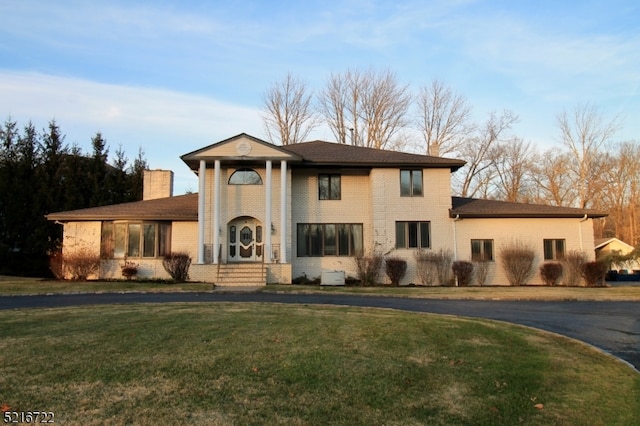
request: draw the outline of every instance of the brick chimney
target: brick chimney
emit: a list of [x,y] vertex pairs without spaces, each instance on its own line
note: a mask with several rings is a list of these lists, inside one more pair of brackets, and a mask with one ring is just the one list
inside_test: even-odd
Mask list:
[[171,170],[161,170],[144,170],[143,179],[143,200],[149,200],[169,197],[173,197],[173,179],[174,175]]

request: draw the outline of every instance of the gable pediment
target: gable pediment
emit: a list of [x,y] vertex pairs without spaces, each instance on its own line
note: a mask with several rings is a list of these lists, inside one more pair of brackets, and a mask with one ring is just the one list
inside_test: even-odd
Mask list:
[[216,160],[247,162],[256,161],[274,160],[299,161],[301,157],[270,143],[243,133],[184,155],[181,157],[191,168],[195,170],[199,161],[203,160],[208,162]]

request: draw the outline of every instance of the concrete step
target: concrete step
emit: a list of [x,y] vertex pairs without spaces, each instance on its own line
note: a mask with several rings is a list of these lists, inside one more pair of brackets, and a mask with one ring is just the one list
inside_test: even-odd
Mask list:
[[266,285],[267,268],[261,263],[255,264],[221,264],[216,274],[217,276],[216,285],[223,286],[261,286]]

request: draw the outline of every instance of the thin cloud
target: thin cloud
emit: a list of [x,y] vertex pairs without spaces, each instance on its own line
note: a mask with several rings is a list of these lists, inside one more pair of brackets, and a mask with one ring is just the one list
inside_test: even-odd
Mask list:
[[[179,171],[185,168],[178,156],[238,133],[245,132],[262,137],[262,122],[257,109],[221,102],[211,98],[163,90],[98,83],[77,79],[52,76],[35,73],[0,72],[0,113],[4,119],[10,118],[22,126],[31,121],[40,129],[54,118],[66,136],[66,143],[78,145],[87,153],[90,149],[90,139],[100,130],[110,145],[112,154],[120,145],[130,157],[134,157],[140,149],[145,153],[152,167],[168,168]],[[176,186],[191,179],[191,175],[183,170],[177,177]]]

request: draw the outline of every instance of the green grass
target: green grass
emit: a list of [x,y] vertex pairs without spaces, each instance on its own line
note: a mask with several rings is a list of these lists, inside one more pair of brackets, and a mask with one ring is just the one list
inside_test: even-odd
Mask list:
[[176,292],[187,291],[191,292],[210,291],[214,288],[213,283],[172,283],[168,281],[138,281],[134,280],[128,281],[66,281],[16,277],[0,276],[0,295],[37,294],[62,293],[112,292]]
[[584,425],[632,425],[640,423],[640,375],[625,364],[576,341],[527,328],[495,322],[376,309],[221,303],[110,306],[0,311],[0,404],[16,411],[53,411],[59,424],[363,424]]
[[[288,285],[269,285],[256,290],[265,292],[330,293],[361,294],[423,298],[450,299],[522,300],[581,300],[640,301],[640,286],[619,286],[600,288],[531,286],[517,287],[502,286],[482,287],[396,287],[384,286],[372,287],[338,286]],[[46,280],[0,276],[0,295],[103,292],[205,292],[214,290],[212,283],[188,283],[174,284],[166,282],[140,281],[95,281],[81,282]],[[224,290],[221,286],[217,290]]]
[[263,290],[268,292],[331,293],[362,294],[422,298],[447,299],[507,300],[579,300],[640,301],[640,286],[619,286],[590,288],[584,287],[566,287],[528,286],[517,287],[505,286],[473,287],[400,287],[382,286],[370,287],[346,286],[281,285],[269,285]]

